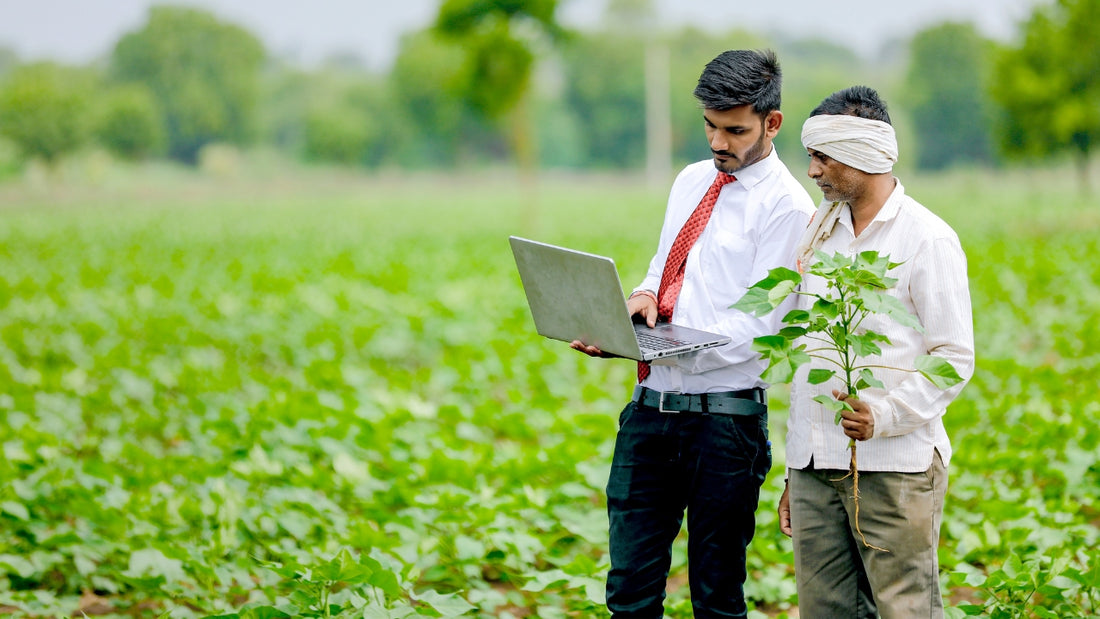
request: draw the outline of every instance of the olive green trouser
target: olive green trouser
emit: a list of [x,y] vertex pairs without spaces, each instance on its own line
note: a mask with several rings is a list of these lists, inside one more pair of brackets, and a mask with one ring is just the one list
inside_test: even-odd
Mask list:
[[859,474],[859,527],[869,544],[885,550],[869,548],[856,530],[852,477],[845,471],[805,469],[789,471],[789,488],[799,610],[801,619],[867,618],[900,619],[943,618],[943,604],[939,586],[937,550],[948,476],[937,451],[930,468],[922,473],[867,472]]

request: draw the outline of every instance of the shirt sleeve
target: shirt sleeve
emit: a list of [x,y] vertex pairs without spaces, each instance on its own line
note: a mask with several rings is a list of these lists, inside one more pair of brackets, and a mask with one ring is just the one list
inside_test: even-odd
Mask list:
[[955,238],[940,238],[932,241],[928,247],[914,256],[909,290],[916,314],[924,329],[923,344],[925,350],[915,352],[940,357],[950,363],[964,380],[945,391],[940,389],[919,373],[910,373],[883,397],[865,399],[872,409],[875,420],[874,437],[886,437],[904,435],[943,415],[948,405],[959,393],[973,375],[975,360],[971,301],[968,285],[966,257]]

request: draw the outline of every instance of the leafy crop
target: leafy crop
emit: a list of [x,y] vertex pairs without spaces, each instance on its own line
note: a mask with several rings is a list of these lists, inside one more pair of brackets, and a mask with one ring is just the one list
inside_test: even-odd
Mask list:
[[[634,370],[628,363],[595,361],[534,334],[506,240],[514,232],[614,256],[627,285],[641,278],[659,230],[664,196],[596,180],[543,181],[535,223],[523,223],[530,194],[504,182],[455,178],[357,179],[319,171],[222,180],[188,178],[144,168],[136,175],[113,169],[100,185],[0,186],[0,615],[159,617],[391,616],[600,617],[607,560],[604,491],[618,412],[628,396]],[[978,356],[977,374],[944,419],[955,448],[940,551],[946,594],[953,614],[1094,616],[1100,612],[1095,550],[1100,544],[1100,406],[1094,396],[1100,327],[1089,318],[1100,304],[1100,218],[1070,196],[1042,196],[1047,208],[1034,213],[1033,177],[1015,185],[1009,177],[957,184],[938,176],[935,183],[906,185],[956,226],[970,257]],[[754,613],[782,616],[796,605],[790,544],[778,531],[774,507],[781,491],[786,392],[779,386],[770,392],[776,468],[763,488],[746,589]],[[689,618],[684,537],[676,542],[667,616]]]

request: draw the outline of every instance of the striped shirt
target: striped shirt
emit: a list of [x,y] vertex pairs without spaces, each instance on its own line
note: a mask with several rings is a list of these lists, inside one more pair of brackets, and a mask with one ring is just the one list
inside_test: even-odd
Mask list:
[[[942,421],[948,405],[957,395],[974,372],[973,328],[966,259],[956,234],[943,220],[905,194],[900,182],[866,229],[856,238],[846,203],[831,234],[819,249],[830,256],[838,252],[850,256],[872,249],[902,265],[887,273],[899,282],[888,291],[919,319],[925,333],[901,325],[885,315],[871,314],[865,321],[862,328],[889,336],[891,344],[881,343],[883,355],[860,358],[859,364],[912,369],[917,356],[929,354],[944,358],[967,380],[944,391],[917,373],[875,368],[872,372],[886,387],[860,390],[859,397],[871,407],[875,423],[873,438],[858,443],[858,464],[860,471],[923,472],[931,465],[934,451],[938,451],[947,466],[952,449]],[[835,414],[813,400],[814,396],[845,390],[840,373],[827,383],[812,385],[806,381],[810,369],[836,369],[830,362],[815,358],[799,370],[793,382],[786,451],[788,469],[804,469],[812,462],[815,468],[847,470],[850,462],[849,439],[834,422]],[[805,292],[825,295],[825,279],[807,275],[802,285]],[[807,310],[813,299],[801,295],[799,301]],[[812,349],[820,344],[808,341]]]

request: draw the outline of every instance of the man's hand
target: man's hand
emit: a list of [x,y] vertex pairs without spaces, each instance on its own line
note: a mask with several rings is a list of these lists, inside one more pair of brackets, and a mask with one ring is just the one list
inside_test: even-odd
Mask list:
[[640,315],[645,321],[647,325],[651,328],[655,327],[658,319],[658,311],[656,299],[651,293],[639,291],[631,296],[627,302],[628,311],[630,316]]
[[781,532],[788,537],[792,537],[791,516],[789,497],[789,489],[785,487],[779,501],[778,507],[779,527]]
[[570,343],[570,347],[575,350],[577,350],[592,357],[607,358],[615,357],[616,355],[609,354],[604,352],[596,346],[588,345],[579,340],[575,340]]
[[869,405],[838,390],[834,390],[833,394],[838,400],[847,402],[855,410],[851,411],[845,409],[841,411],[841,426],[845,434],[852,439],[863,441],[870,439],[874,433],[874,418]]

